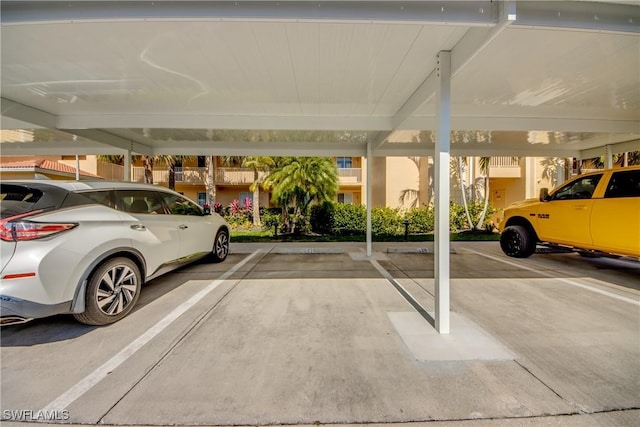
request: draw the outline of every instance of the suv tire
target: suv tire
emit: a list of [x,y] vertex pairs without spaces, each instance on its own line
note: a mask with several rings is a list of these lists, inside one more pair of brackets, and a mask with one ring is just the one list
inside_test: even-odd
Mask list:
[[85,312],[73,315],[76,319],[82,323],[101,326],[115,322],[126,316],[134,308],[140,293],[142,280],[139,268],[132,260],[122,257],[118,257],[106,261],[98,266],[91,276],[87,286],[85,298]]

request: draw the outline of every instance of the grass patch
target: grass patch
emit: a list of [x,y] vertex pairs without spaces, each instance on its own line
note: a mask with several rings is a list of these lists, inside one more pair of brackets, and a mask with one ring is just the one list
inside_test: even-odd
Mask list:
[[[330,235],[279,235],[275,238],[272,231],[262,230],[231,230],[231,241],[241,243],[268,242],[365,242],[367,238],[363,235],[348,236]],[[499,233],[489,233],[482,231],[464,231],[456,233],[450,233],[450,241],[499,241]],[[428,234],[411,234],[405,239],[405,235],[375,235],[371,237],[374,242],[401,242],[405,241],[414,242],[434,241],[434,235],[430,233]]]

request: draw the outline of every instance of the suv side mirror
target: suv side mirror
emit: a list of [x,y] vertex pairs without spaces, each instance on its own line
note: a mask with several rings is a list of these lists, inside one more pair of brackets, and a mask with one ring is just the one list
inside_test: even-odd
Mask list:
[[206,203],[203,207],[204,215],[211,215],[211,209],[209,205],[207,204]]
[[541,188],[540,190],[539,199],[541,202],[545,202],[549,200],[550,199],[549,192],[548,188]]

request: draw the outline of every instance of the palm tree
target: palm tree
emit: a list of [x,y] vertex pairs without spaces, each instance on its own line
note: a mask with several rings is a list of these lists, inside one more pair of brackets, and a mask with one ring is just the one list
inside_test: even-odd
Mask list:
[[263,186],[264,182],[264,174],[261,178],[260,171],[265,172],[275,165],[275,161],[272,157],[258,156],[251,156],[243,158],[242,166],[253,170],[254,174],[254,180],[249,189],[253,192],[253,225],[257,227],[261,226],[261,222],[259,208],[259,192],[260,186]]
[[277,159],[275,170],[270,173],[265,182],[272,190],[272,201],[283,208],[283,218],[288,224],[287,208],[291,206],[294,210],[294,220],[289,227],[291,232],[296,232],[296,223],[299,218],[304,220],[307,216],[309,207],[313,201],[320,203],[327,201],[333,201],[337,193],[338,187],[338,175],[336,165],[331,158],[309,157],[293,158],[289,157]]
[[[488,211],[490,194],[490,171],[491,157],[479,157],[478,163],[480,172],[482,175],[482,191],[477,190],[474,184],[470,184],[469,186],[465,186],[463,180],[464,172],[468,162],[467,157],[457,157],[457,174],[462,192],[462,197],[463,205],[469,226],[474,230],[480,229],[484,223]],[[478,219],[475,223],[472,219],[467,199],[470,198],[475,201],[477,196],[482,196],[483,208]],[[518,156],[511,159],[518,159]],[[470,194],[466,193],[470,190]]]
[[206,180],[205,178],[206,199],[206,203],[210,205],[212,210],[216,200],[215,173],[216,161],[214,156],[205,156]]
[[489,173],[490,169],[490,157],[479,157],[479,164],[480,170],[483,175],[484,192],[483,190],[484,202],[483,209],[476,225],[472,225],[472,229],[479,229],[483,224],[487,213],[490,195],[489,191],[490,181]]

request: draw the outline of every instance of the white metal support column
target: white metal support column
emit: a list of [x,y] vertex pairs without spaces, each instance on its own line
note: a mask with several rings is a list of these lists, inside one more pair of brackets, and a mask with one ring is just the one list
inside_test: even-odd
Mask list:
[[605,149],[605,160],[606,168],[609,169],[613,167],[613,151],[611,146],[606,144]]
[[450,93],[451,55],[450,51],[441,51],[438,56],[437,74],[438,78],[438,84],[436,92],[436,117],[437,121],[435,153],[434,152],[435,166],[435,265],[435,328],[441,334],[448,334],[450,330],[450,257],[449,212],[450,186]]
[[127,150],[125,154],[124,155],[124,172],[123,181],[128,182],[126,181],[131,181],[131,160],[132,154],[131,150]]
[[565,170],[565,158],[561,157],[556,159],[556,185],[559,185],[565,182],[566,171]]
[[372,165],[373,160],[372,153],[372,144],[370,141],[367,145],[366,162],[367,162],[366,181],[366,257],[372,257],[372,178],[373,180]]

